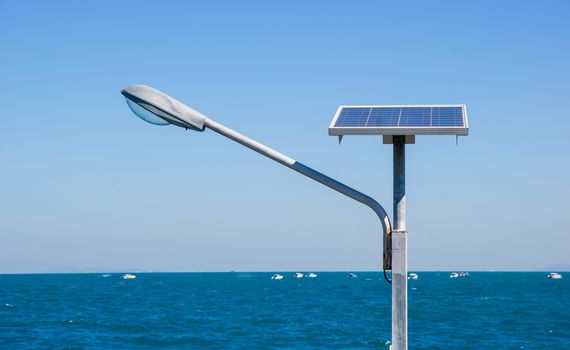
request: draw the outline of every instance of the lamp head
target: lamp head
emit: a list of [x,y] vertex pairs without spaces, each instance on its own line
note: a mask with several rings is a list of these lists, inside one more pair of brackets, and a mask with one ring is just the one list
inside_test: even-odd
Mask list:
[[129,108],[140,118],[152,124],[159,125],[166,125],[171,124],[185,128],[200,131],[204,131],[204,122],[207,117],[173,98],[151,87],[144,85],[136,84],[125,88],[120,92],[126,98]]

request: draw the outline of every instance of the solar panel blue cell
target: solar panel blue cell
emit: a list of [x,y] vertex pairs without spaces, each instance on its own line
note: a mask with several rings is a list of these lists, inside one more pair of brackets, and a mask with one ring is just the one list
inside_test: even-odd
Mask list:
[[373,108],[368,119],[366,126],[369,127],[379,127],[384,126],[393,127],[397,126],[401,109],[400,107],[386,107],[384,108]]
[[370,115],[371,108],[362,108],[356,107],[354,108],[344,108],[341,112],[336,122],[335,126],[343,126],[347,127],[354,126],[352,127],[359,126],[365,126],[369,115]]
[[463,126],[463,118],[462,111],[461,107],[432,107],[432,121],[431,126]]
[[398,126],[430,126],[431,120],[431,107],[402,107],[401,115],[399,121]]

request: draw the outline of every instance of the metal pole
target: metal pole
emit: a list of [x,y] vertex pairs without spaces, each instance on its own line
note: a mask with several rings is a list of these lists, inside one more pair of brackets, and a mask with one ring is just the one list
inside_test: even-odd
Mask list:
[[407,350],[408,346],[407,341],[407,250],[407,235],[405,217],[405,205],[406,201],[405,194],[405,136],[393,136],[393,199],[394,225],[392,233],[392,350]]

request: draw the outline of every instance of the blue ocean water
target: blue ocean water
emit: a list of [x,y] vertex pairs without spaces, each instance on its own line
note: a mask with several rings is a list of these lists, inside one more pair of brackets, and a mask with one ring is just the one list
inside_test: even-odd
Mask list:
[[[284,273],[284,280],[270,280],[271,273],[137,273],[137,279],[123,280],[120,273],[105,277],[99,274],[0,275],[0,349],[283,349],[290,348],[387,349],[390,336],[390,287],[379,273],[361,272],[356,279],[348,278],[347,273],[319,273],[317,278],[294,279],[291,273]],[[468,278],[450,279],[445,272],[419,273],[419,280],[409,280],[409,349],[570,349],[570,276],[560,280],[548,280],[545,273],[504,273],[472,272]]]

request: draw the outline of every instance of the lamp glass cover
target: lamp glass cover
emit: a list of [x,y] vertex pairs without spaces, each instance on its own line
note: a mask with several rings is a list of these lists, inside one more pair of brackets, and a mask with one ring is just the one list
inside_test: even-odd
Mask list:
[[151,124],[158,125],[169,125],[169,123],[151,112],[140,106],[134,102],[128,99],[126,99],[128,106],[134,114],[136,114],[138,117]]

